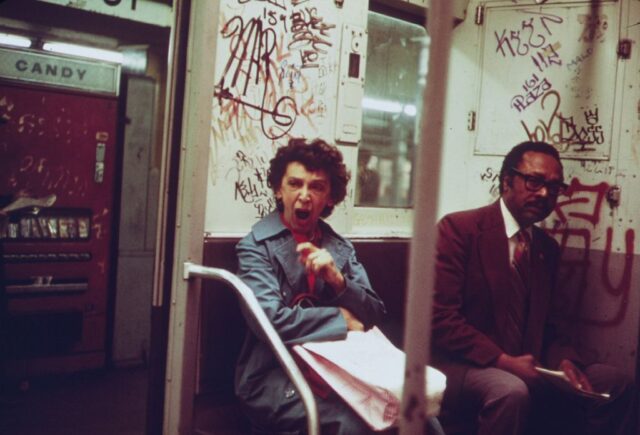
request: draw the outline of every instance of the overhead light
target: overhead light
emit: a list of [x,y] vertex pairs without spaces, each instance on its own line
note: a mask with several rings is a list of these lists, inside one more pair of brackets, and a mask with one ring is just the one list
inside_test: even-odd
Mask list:
[[382,100],[364,97],[362,101],[362,107],[366,109],[383,112],[392,113],[403,113],[409,116],[415,116],[417,112],[416,105],[404,105],[399,102],[386,100]]
[[374,110],[383,112],[394,113],[400,113],[402,110],[402,104],[393,101],[368,98],[364,97],[362,101],[362,107],[366,109]]
[[411,116],[416,116],[417,112],[417,109],[415,105],[406,105],[403,107],[403,111],[406,115]]
[[17,47],[30,48],[33,42],[28,38],[21,36],[10,34],[4,33],[0,33],[0,44],[12,46]]
[[43,50],[58,53],[78,56],[111,62],[122,63],[123,59],[123,56],[121,52],[117,51],[102,49],[66,43],[52,42],[45,42],[43,45]]

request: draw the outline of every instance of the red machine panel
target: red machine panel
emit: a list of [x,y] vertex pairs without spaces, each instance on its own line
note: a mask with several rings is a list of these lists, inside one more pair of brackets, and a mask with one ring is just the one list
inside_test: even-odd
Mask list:
[[117,99],[4,84],[0,84],[0,194],[25,194],[29,197],[56,199],[50,207],[27,208],[14,212],[0,234],[4,246],[5,290],[8,301],[10,372],[26,375],[51,371],[72,370],[104,365],[113,222],[114,178],[116,151]]

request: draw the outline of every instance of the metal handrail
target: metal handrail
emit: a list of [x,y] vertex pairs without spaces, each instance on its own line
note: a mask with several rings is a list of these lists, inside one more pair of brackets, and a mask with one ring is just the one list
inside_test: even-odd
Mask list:
[[293,383],[303,401],[307,414],[308,435],[319,435],[317,408],[313,394],[306,380],[303,376],[283,342],[259,304],[252,290],[234,274],[224,269],[201,266],[185,261],[183,276],[185,280],[196,277],[221,281],[231,286],[236,292],[267,338],[268,342],[289,378]]

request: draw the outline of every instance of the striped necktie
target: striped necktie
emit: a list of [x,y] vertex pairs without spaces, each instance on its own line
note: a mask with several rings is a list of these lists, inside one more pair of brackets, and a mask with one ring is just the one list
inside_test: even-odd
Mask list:
[[529,253],[530,249],[530,235],[526,230],[522,229],[516,233],[516,245],[513,257],[513,266],[522,280],[523,284],[528,288],[530,287],[530,257]]
[[508,326],[502,331],[504,339],[503,347],[506,352],[511,355],[520,355],[522,351],[524,332],[526,328],[530,289],[529,280],[530,271],[529,260],[530,237],[526,230],[522,229],[516,234],[516,245],[513,256],[511,269],[512,285],[511,291],[508,296],[507,313]]

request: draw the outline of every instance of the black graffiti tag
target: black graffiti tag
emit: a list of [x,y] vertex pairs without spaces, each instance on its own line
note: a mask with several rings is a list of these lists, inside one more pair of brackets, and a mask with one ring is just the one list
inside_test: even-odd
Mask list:
[[330,30],[336,27],[334,24],[326,24],[323,19],[317,15],[317,9],[313,8],[305,7],[304,10],[299,10],[292,13],[291,18],[292,41],[287,45],[291,49],[300,49],[302,68],[315,68],[319,67],[318,60],[321,54],[327,54],[325,48],[333,46],[328,38]]
[[[241,16],[235,16],[226,23],[222,30],[222,37],[230,40],[230,53],[221,78],[216,86],[214,94],[221,104],[223,99],[232,101],[245,107],[248,112],[256,111],[256,119],[260,120],[262,131],[267,138],[274,140],[286,135],[295,122],[297,111],[296,103],[291,97],[285,96],[278,98],[276,94],[276,89],[271,72],[273,64],[272,57],[276,48],[276,34],[272,28],[265,28],[261,19],[257,17],[250,20],[245,24]],[[249,93],[250,88],[258,91]],[[252,98],[256,93],[258,98]],[[252,101],[256,99],[261,101]]]
[[554,35],[549,24],[561,24],[564,20],[560,17],[555,15],[530,11],[522,10],[518,12],[534,15],[529,18],[521,21],[521,28],[511,29],[503,29],[501,33],[494,31],[497,42],[496,52],[500,52],[503,57],[511,56],[512,57],[524,56],[529,54],[535,50],[540,49],[544,46],[549,44],[548,37]]
[[546,93],[541,100],[541,107],[544,111],[547,99],[556,100],[548,120],[539,119],[537,124],[533,130],[530,130],[523,120],[521,123],[530,141],[545,141],[552,144],[558,148],[560,152],[567,152],[572,146],[574,151],[579,152],[595,151],[595,146],[604,143],[604,133],[599,122],[598,108],[591,110],[585,110],[584,114],[587,126],[579,127],[574,120],[573,116],[566,117],[561,114],[559,110],[561,99],[557,91],[553,90]]

